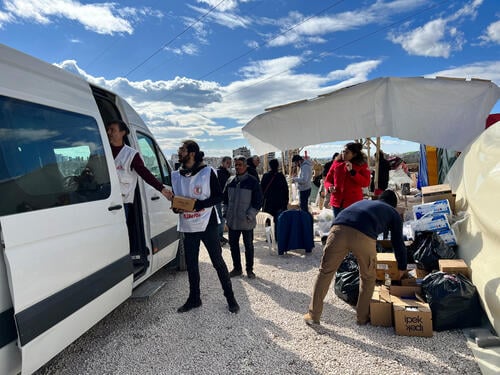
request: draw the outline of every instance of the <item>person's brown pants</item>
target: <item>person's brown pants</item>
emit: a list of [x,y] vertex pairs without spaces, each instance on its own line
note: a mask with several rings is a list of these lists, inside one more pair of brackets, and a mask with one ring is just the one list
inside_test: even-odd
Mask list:
[[376,241],[357,230],[347,226],[339,225],[334,225],[330,230],[324,250],[318,275],[315,283],[311,302],[309,308],[309,312],[312,318],[319,321],[322,314],[324,300],[336,271],[350,250],[357,259],[359,265],[360,277],[359,295],[357,305],[357,321],[362,324],[366,323],[369,319],[369,305],[374,289],[376,277]]

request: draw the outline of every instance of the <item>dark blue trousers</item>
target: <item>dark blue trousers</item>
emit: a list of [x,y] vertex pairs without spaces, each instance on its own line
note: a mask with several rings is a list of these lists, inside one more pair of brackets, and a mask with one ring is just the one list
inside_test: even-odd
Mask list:
[[209,224],[204,232],[184,233],[184,246],[186,258],[186,262],[190,289],[189,298],[195,300],[200,299],[200,283],[199,260],[199,255],[200,241],[202,241],[207,250],[213,266],[216,271],[224,292],[224,297],[229,298],[234,296],[231,282],[229,276],[228,269],[222,256],[222,251],[218,234],[217,226],[216,222],[215,224]]

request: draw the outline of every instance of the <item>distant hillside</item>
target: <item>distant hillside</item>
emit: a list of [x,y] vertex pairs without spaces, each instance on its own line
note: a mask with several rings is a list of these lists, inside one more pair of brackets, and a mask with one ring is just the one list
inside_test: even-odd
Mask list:
[[415,152],[410,152],[397,155],[402,158],[405,162],[407,164],[417,163],[418,164],[420,160],[420,152],[418,151],[413,151]]

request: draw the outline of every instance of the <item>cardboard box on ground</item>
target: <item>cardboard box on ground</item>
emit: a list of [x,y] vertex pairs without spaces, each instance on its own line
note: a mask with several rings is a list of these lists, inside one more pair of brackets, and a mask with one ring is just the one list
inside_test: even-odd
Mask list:
[[[385,281],[385,275],[387,272],[392,280],[400,280],[400,276],[395,255],[392,249],[392,244],[390,240],[377,240],[377,244],[387,250],[389,250],[392,252],[377,253],[376,275],[376,279],[380,281]],[[410,241],[405,241],[405,246],[410,246],[412,242]]]
[[421,288],[418,286],[409,287],[392,285],[390,289],[385,286],[377,286],[374,291],[370,305],[370,316],[371,324],[375,326],[394,326],[396,335],[414,336],[432,337],[433,333],[432,326],[432,314],[429,305],[421,300],[417,300],[417,296],[421,293]]
[[438,262],[440,271],[445,272],[451,274],[461,274],[471,280],[471,271],[463,259],[439,259]]

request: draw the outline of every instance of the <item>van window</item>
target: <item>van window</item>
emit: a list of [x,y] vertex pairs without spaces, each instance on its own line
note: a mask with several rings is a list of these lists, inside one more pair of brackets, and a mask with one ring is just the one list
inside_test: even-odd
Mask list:
[[157,179],[161,181],[166,185],[171,186],[170,169],[166,160],[159,148],[153,140],[153,139],[148,136],[141,133],[137,133],[138,140],[140,152],[146,166]]
[[104,199],[110,195],[110,180],[102,140],[96,120],[91,117],[42,105],[11,98],[0,96],[0,197],[0,216],[23,212]]

